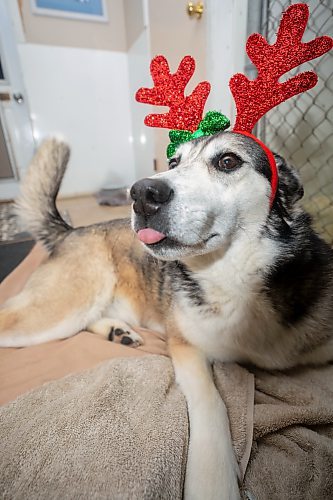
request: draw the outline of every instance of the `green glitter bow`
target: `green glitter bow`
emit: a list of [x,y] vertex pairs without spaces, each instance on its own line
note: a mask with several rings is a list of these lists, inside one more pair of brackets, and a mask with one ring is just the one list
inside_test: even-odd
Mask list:
[[167,148],[167,158],[172,157],[175,153],[180,144],[204,136],[213,135],[220,131],[227,129],[230,125],[230,120],[226,116],[219,112],[215,111],[208,111],[203,120],[199,124],[198,129],[193,133],[189,131],[185,130],[171,130],[169,133],[169,137],[171,141]]

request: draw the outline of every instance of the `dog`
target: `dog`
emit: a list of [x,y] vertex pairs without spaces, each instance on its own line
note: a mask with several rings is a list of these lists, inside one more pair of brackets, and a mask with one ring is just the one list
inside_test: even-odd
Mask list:
[[185,499],[240,499],[237,462],[233,451],[226,408],[214,384],[211,372],[211,361],[251,364],[266,369],[287,369],[297,365],[325,363],[333,359],[333,250],[312,230],[310,217],[298,204],[304,193],[297,172],[281,157],[275,154],[279,177],[278,192],[270,207],[271,172],[265,152],[252,138],[235,132],[222,132],[212,136],[199,138],[181,145],[169,162],[169,170],[136,182],[130,191],[133,199],[132,222],[121,220],[72,229],[59,215],[55,201],[69,159],[69,148],[64,141],[54,138],[46,140],[37,152],[25,178],[18,204],[20,215],[29,231],[48,248],[51,257],[34,272],[22,292],[5,302],[0,312],[0,346],[19,347],[72,336],[84,328],[113,340],[134,346],[143,342],[132,326],[139,325],[165,333],[177,381],[187,400],[190,426],[190,437],[184,491]]

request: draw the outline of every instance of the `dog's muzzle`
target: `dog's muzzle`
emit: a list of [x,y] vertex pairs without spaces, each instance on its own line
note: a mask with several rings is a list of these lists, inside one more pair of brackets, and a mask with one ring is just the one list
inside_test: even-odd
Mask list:
[[[166,207],[173,197],[174,192],[168,183],[159,179],[145,178],[135,183],[131,189],[130,194],[134,202],[133,207],[134,213],[144,222],[143,226],[137,231],[137,235],[140,241],[147,245],[157,244],[166,238],[165,234],[158,231],[151,226],[153,220],[155,215],[159,215],[158,213],[162,207]],[[150,216],[152,220],[149,222]]]

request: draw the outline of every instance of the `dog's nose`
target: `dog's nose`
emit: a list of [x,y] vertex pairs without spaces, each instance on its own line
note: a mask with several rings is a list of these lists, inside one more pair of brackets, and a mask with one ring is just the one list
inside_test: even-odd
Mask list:
[[131,189],[130,194],[134,202],[133,207],[135,213],[142,215],[154,215],[159,210],[161,206],[167,203],[171,200],[173,193],[172,189],[167,182],[159,179],[146,178],[139,181],[134,184]]

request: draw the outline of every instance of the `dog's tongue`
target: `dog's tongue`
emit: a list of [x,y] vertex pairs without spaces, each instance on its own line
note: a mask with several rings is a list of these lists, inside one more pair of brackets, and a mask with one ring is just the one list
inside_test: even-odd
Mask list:
[[146,244],[153,244],[158,242],[164,239],[166,236],[162,233],[150,228],[146,228],[138,231],[137,234],[139,240]]

